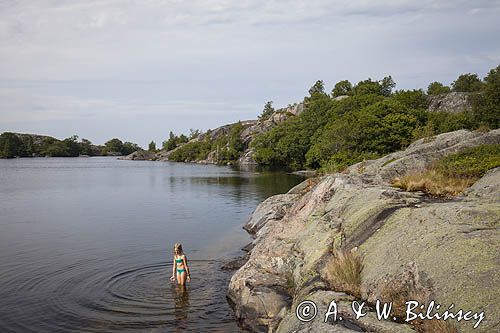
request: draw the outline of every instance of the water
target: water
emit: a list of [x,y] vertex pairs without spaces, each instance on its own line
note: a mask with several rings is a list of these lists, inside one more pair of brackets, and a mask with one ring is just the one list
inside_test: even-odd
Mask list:
[[[268,196],[286,191],[299,182],[300,178],[283,174],[261,174],[234,170],[224,167],[159,162],[121,161],[111,158],[38,158],[26,159],[0,160],[0,332],[62,332],[75,331],[98,332],[124,331],[165,332],[238,332],[238,328],[225,297],[230,274],[220,270],[221,262],[237,254],[250,239],[241,227],[257,204]],[[185,292],[169,281],[171,273],[172,247],[175,242],[181,242],[189,259],[192,281]]]

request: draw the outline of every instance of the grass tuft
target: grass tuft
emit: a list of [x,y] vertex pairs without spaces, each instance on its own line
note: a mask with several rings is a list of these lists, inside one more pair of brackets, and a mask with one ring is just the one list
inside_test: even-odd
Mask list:
[[342,291],[358,297],[361,295],[360,289],[361,283],[361,273],[363,269],[363,257],[357,252],[342,250],[335,250],[331,259],[326,263],[326,278],[331,287],[336,291]]
[[421,191],[436,197],[453,197],[461,194],[464,190],[475,182],[477,178],[464,178],[447,176],[433,169],[418,173],[410,174],[393,180],[393,186],[412,192],[415,191]]

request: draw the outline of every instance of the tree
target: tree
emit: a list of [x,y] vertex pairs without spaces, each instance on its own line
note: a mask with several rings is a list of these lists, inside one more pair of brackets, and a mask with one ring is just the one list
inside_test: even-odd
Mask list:
[[44,150],[44,154],[45,156],[56,157],[69,157],[73,156],[71,155],[70,146],[66,143],[68,142],[60,141],[55,141]]
[[452,84],[452,90],[455,92],[476,92],[482,90],[484,84],[483,83],[479,78],[477,74],[473,74],[469,73],[467,74],[463,74],[458,77]]
[[189,129],[190,133],[189,136],[189,140],[193,139],[197,137],[201,134],[201,132],[199,129],[195,129],[197,130],[191,128]]
[[427,89],[427,94],[430,95],[437,95],[445,93],[449,93],[451,91],[450,87],[446,86],[445,86],[441,83],[436,81],[431,83],[430,83]]
[[417,109],[428,109],[428,100],[423,90],[419,89],[420,90],[399,90],[395,92],[392,96],[393,99],[397,101],[410,108]]
[[156,143],[153,141],[152,140],[149,144],[148,149],[151,152],[155,152],[156,150]]
[[317,80],[315,84],[309,89],[309,93],[311,97],[316,94],[325,94],[324,87],[324,82],[321,80]]
[[316,139],[306,155],[308,167],[326,167],[334,163],[337,169],[358,162],[364,158],[379,156],[402,148],[410,143],[413,131],[419,124],[419,112],[391,99],[387,99],[349,112],[330,122]]
[[331,93],[334,98],[339,96],[350,95],[352,94],[352,90],[353,88],[351,83],[347,80],[342,80],[335,84],[335,85]]
[[67,147],[66,152],[67,150],[68,157],[76,157],[80,155],[80,145],[78,142],[78,137],[79,136],[75,135],[74,136],[67,138],[62,141],[66,146]]
[[125,142],[122,147],[121,154],[124,155],[128,155],[136,151],[142,149],[137,144],[129,142]]
[[23,148],[23,144],[20,138],[16,134],[8,132],[0,134],[0,158],[11,158],[22,155]]
[[[169,151],[175,148],[180,144],[182,143],[186,143],[190,140],[186,135],[182,134],[180,136],[176,136],[171,130],[169,133],[169,138],[165,141],[163,141],[162,146],[163,149]],[[191,135],[198,136],[200,132],[199,129],[195,131],[191,129]]]
[[111,153],[112,154],[121,154],[123,149],[123,142],[117,138],[113,138],[105,143],[104,146],[105,146],[104,153],[107,154]]
[[169,138],[165,141],[163,141],[162,146],[163,149],[169,151],[175,148],[176,146],[176,136],[171,130],[169,133]]
[[381,93],[384,96],[388,97],[392,94],[392,90],[395,88],[396,84],[393,80],[391,76],[390,75],[388,76],[383,78],[379,83],[380,83]]
[[80,152],[82,155],[86,155],[90,156],[94,155],[93,148],[92,150],[92,145],[91,141],[88,140],[83,138],[79,144],[80,146]]
[[263,110],[261,114],[258,118],[261,120],[265,120],[269,118],[274,112],[275,111],[272,105],[274,103],[271,101],[269,101],[265,103]]
[[379,81],[374,81],[370,78],[366,80],[361,81],[353,88],[353,92],[355,95],[370,94],[374,94],[381,95],[387,97],[391,96],[392,92],[396,85],[391,76],[388,76]]
[[495,68],[490,70],[484,81],[485,82],[482,94],[478,94],[473,100],[473,114],[475,119],[478,123],[478,125],[484,125],[493,129],[499,128],[500,124],[500,65]]

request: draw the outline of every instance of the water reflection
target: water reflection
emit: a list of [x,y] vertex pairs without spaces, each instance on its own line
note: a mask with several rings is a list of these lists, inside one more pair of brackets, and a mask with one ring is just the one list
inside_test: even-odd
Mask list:
[[173,289],[172,294],[174,297],[174,305],[175,303],[174,311],[174,315],[176,322],[176,326],[178,330],[182,330],[188,327],[189,299],[189,292],[187,286],[176,284],[178,283],[173,283]]

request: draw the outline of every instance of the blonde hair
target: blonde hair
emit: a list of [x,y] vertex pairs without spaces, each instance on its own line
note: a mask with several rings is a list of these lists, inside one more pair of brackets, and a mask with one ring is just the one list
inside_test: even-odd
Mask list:
[[175,255],[179,255],[179,256],[183,255],[183,251],[182,246],[180,243],[175,243],[174,246],[174,253]]

